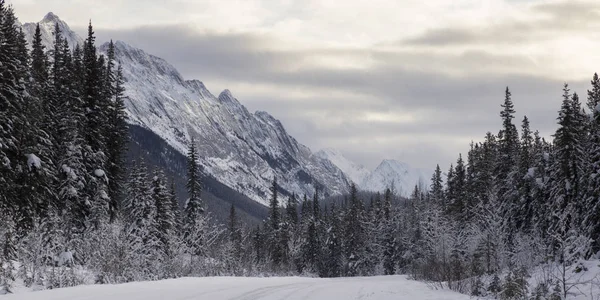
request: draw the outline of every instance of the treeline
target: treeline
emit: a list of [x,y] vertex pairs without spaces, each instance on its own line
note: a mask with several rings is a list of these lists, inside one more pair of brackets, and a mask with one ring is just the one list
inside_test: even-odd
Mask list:
[[[522,118],[520,133],[514,122],[514,106],[511,93],[507,87],[501,113],[502,128],[497,134],[487,133],[483,142],[471,144],[465,162],[462,155],[448,171],[445,183],[439,165],[435,172],[428,197],[415,206],[419,220],[414,239],[420,252],[412,261],[411,273],[418,279],[446,282],[453,289],[476,296],[492,296],[504,299],[565,299],[580,283],[576,278],[584,268],[579,261],[597,256],[600,248],[600,84],[598,75],[594,74],[584,109],[577,93],[572,93],[566,83],[563,89],[562,102],[557,119],[558,127],[550,144],[536,131],[532,131],[527,117]],[[539,273],[542,265],[550,269],[537,286],[528,286],[527,280],[534,269]]]
[[[391,205],[393,194],[388,190],[383,197],[359,198],[354,186],[350,195],[340,205],[323,208],[318,198],[299,201],[292,196],[284,206],[278,197],[276,181],[273,185],[269,219],[249,236],[253,241],[254,259],[266,270],[278,273],[309,273],[324,277],[406,273],[417,279],[431,281],[467,294],[505,299],[564,299],[581,284],[576,278],[585,268],[581,260],[599,257],[600,240],[600,79],[594,73],[584,109],[577,93],[571,93],[567,84],[563,87],[562,104],[557,116],[558,127],[551,144],[531,129],[528,118],[524,116],[519,130],[514,123],[515,110],[510,91],[506,89],[500,117],[502,126],[497,134],[487,132],[483,142],[471,143],[466,159],[461,155],[444,176],[438,165],[427,190],[417,186],[409,199],[400,200],[398,205]],[[535,287],[527,284],[532,272],[542,272],[544,277]],[[234,245],[239,242],[235,229],[229,229]]]
[[127,141],[121,69],[115,66],[114,51],[110,50],[107,56],[97,55],[91,23],[86,42],[72,50],[56,25],[53,49],[45,49],[38,24],[32,41],[26,41],[24,33],[18,25],[12,8],[0,0],[0,221],[1,269],[0,284],[6,291],[14,276],[11,262],[20,261],[21,272],[27,281],[37,281],[41,261],[51,259],[62,252],[82,249],[90,241],[84,237],[118,218],[124,178],[124,152]]

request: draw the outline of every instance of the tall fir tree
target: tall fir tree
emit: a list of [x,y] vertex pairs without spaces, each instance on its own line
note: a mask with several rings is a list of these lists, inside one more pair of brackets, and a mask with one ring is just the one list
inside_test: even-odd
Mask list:
[[278,192],[279,187],[276,178],[274,178],[270,190],[271,194],[271,198],[269,204],[269,248],[272,262],[276,267],[280,265],[283,259],[283,251],[280,239],[282,234],[281,229],[281,214],[278,195],[279,191]]
[[529,230],[535,213],[535,209],[533,201],[533,190],[535,182],[535,171],[533,159],[534,138],[531,131],[528,118],[525,116],[522,122],[522,130],[520,146],[520,150],[518,172],[518,178],[522,178],[518,182],[518,187],[520,197],[516,222],[517,229]]
[[186,187],[188,192],[188,197],[184,209],[185,217],[183,225],[184,239],[192,252],[196,255],[201,255],[202,242],[202,232],[204,224],[202,217],[204,210],[204,206],[201,197],[202,188],[201,181],[201,170],[198,161],[198,153],[196,147],[194,138],[192,138],[188,149],[187,162],[188,166],[187,181]]
[[498,148],[499,157],[496,166],[496,174],[498,197],[504,205],[502,211],[508,219],[507,223],[511,224],[511,231],[516,231],[517,223],[515,214],[518,210],[519,202],[518,192],[514,188],[517,184],[518,180],[517,171],[518,162],[519,140],[518,132],[513,122],[515,111],[511,92],[507,86],[505,93],[505,98],[500,115],[502,120],[502,128],[499,135]]

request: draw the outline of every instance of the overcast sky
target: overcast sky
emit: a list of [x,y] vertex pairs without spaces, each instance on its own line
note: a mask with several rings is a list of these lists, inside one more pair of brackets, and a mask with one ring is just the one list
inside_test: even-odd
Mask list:
[[555,131],[555,120],[560,104],[562,83],[566,81],[585,98],[589,80],[600,65],[600,1],[476,0],[300,0],[296,1],[242,0],[236,1],[214,0],[10,0],[22,22],[38,21],[51,10],[78,32],[83,33],[90,17],[100,42],[110,38],[122,40],[165,59],[177,67],[187,79],[200,79],[215,95],[227,87],[249,110],[265,110],[281,120],[289,133],[314,151],[327,147],[338,148],[351,159],[373,169],[384,158],[400,159],[416,167],[432,169],[438,161],[444,169],[457,158],[459,152],[465,153],[471,140],[480,141],[487,131],[497,132],[501,125],[499,113],[506,85],[511,88],[520,124],[523,114],[530,118],[533,127],[548,137]]

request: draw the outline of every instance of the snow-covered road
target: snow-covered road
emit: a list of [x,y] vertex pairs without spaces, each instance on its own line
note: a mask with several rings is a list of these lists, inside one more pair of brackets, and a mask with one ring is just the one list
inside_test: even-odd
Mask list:
[[151,282],[140,282],[116,285],[94,285],[35,292],[25,292],[12,295],[0,296],[4,300],[112,300],[157,300],[161,299],[178,300],[259,300],[299,300],[303,299],[328,300],[364,299],[369,300],[426,300],[430,299],[443,300],[456,300],[469,299],[468,296],[445,290],[433,290],[423,283],[415,281],[407,280],[405,276],[379,276],[381,277],[324,279],[292,277],[260,278],[224,277],[192,278],[184,278]]

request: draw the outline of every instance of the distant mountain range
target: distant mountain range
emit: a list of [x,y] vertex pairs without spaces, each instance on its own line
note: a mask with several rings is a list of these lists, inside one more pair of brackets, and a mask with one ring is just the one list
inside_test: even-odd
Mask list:
[[[411,168],[406,164],[392,160],[385,160],[372,172],[346,159],[339,151],[328,149],[315,153],[288,134],[280,121],[264,111],[250,112],[226,89],[216,97],[199,80],[187,80],[168,62],[122,41],[115,41],[115,56],[123,68],[125,83],[126,107],[130,123],[153,132],[180,153],[184,154],[192,137],[197,142],[200,155],[200,161],[206,173],[230,188],[262,204],[267,204],[270,194],[269,189],[273,178],[277,178],[283,194],[306,194],[311,196],[317,188],[327,196],[347,193],[351,182],[355,182],[362,190],[381,191],[392,183],[401,194],[407,195],[418,180],[425,181],[430,177],[420,170]],[[68,25],[53,13],[49,13],[39,22],[46,49],[52,49],[54,27],[57,23],[62,33],[72,47],[83,43],[83,39],[70,29]],[[29,42],[35,31],[36,23],[27,23],[22,25]],[[97,47],[101,53],[106,53],[108,46],[107,42]]]
[[373,171],[370,171],[362,165],[354,163],[348,159],[338,150],[329,148],[318,151],[315,155],[330,161],[343,171],[349,179],[357,185],[359,189],[366,191],[380,192],[389,187],[402,196],[409,196],[417,184],[428,186],[430,174],[425,170],[412,168],[407,164],[396,160],[386,159],[381,162]]

